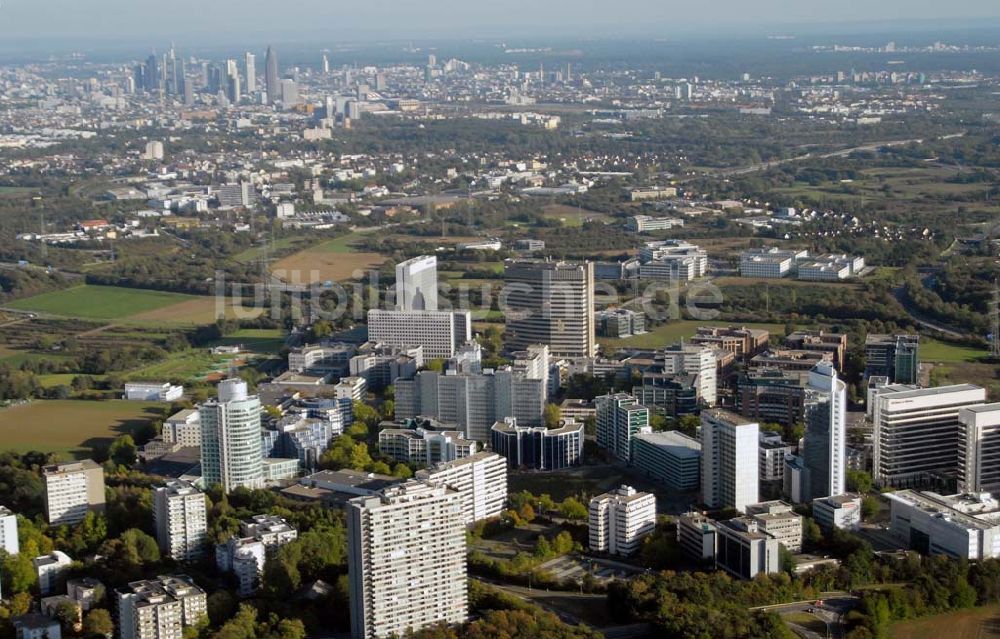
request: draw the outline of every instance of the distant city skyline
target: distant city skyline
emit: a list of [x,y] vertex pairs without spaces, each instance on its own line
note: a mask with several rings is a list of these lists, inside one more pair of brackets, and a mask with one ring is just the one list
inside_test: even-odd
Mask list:
[[210,3],[178,0],[165,11],[163,6],[129,0],[98,0],[86,4],[70,0],[52,0],[42,4],[19,0],[6,0],[0,8],[0,38],[65,39],[69,41],[111,37],[124,40],[146,36],[187,40],[194,36],[210,36],[222,42],[246,34],[279,38],[312,37],[327,33],[329,38],[362,37],[392,38],[540,34],[596,36],[630,33],[670,36],[677,31],[711,26],[725,29],[793,25],[824,25],[847,22],[868,23],[883,21],[950,21],[1000,19],[1000,6],[988,0],[955,0],[946,5],[932,0],[886,0],[876,3],[853,0],[824,4],[769,0],[754,3],[720,0],[706,4],[631,0],[613,5],[595,0],[551,0],[543,4],[524,0],[510,0],[500,13],[481,2],[479,7],[457,0],[426,0],[414,3],[397,0],[378,0],[353,6],[348,13],[336,4],[307,0],[281,6],[281,12],[259,1],[216,0]]

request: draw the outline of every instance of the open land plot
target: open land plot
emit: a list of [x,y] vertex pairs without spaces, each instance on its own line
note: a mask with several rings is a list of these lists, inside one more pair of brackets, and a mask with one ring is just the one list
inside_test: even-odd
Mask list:
[[226,376],[232,367],[238,367],[246,362],[244,357],[236,355],[213,355],[208,349],[192,349],[170,354],[166,359],[134,370],[126,374],[126,378],[131,381],[176,381],[185,382],[213,380]]
[[578,227],[583,225],[584,221],[589,220],[604,222],[609,222],[612,218],[605,213],[577,207],[560,204],[553,204],[543,207],[543,216],[547,218],[560,220],[567,226],[573,226]]
[[135,432],[155,420],[162,419],[167,408],[165,404],[119,400],[101,401],[63,400],[40,400],[0,410],[0,448],[24,453],[32,450],[61,453],[80,458],[90,456],[94,450],[107,447],[118,435]]
[[923,338],[919,350],[920,359],[927,362],[943,363],[954,362],[975,362],[988,356],[987,350],[971,347],[958,345],[927,338]]
[[327,281],[341,281],[353,278],[355,271],[379,268],[387,258],[382,254],[370,252],[357,252],[352,244],[358,239],[359,234],[349,234],[326,242],[284,258],[275,263],[272,268],[272,273],[285,281],[307,284],[321,283]]
[[952,639],[1000,639],[1000,606],[990,606],[893,624],[890,630],[890,636],[894,639],[938,639],[943,636]]
[[[67,289],[47,293],[9,303],[10,308],[67,317],[77,317],[87,319],[123,319],[135,315],[153,312],[177,304],[202,300],[193,296],[167,292],[108,286],[81,285]],[[205,298],[210,304],[213,298]]]

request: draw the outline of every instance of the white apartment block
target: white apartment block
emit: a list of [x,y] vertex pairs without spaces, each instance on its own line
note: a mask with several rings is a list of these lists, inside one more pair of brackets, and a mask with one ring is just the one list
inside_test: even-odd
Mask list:
[[90,459],[81,461],[47,466],[43,469],[45,485],[45,509],[48,522],[52,525],[75,524],[81,522],[89,511],[103,512],[105,508],[105,493],[103,469]]
[[740,416],[721,410],[710,410],[701,412],[702,476],[702,499],[710,508],[733,508],[740,512],[745,512],[746,506],[759,502],[759,425]]
[[439,623],[456,624],[464,622],[468,616],[466,542],[460,494],[446,488],[416,481],[384,489],[380,495],[351,499],[347,505],[348,551],[352,639],[382,639]]
[[986,390],[979,386],[965,384],[924,389],[905,385],[893,385],[882,388],[875,397],[873,449],[874,478],[877,485],[898,487],[920,485],[938,477],[954,477],[959,470],[963,428],[958,416],[962,409],[984,404],[986,400]]
[[179,480],[172,480],[154,490],[154,517],[157,540],[163,553],[176,561],[187,562],[196,560],[204,554],[207,537],[207,513],[206,498],[203,493],[188,482]]
[[346,377],[341,379],[339,383],[335,385],[334,391],[336,399],[347,399],[353,402],[361,402],[366,398],[367,392],[367,381],[362,377]]
[[219,483],[227,493],[241,486],[251,489],[262,488],[265,482],[263,452],[261,442],[261,406],[259,398],[248,394],[246,382],[236,379],[227,379],[219,384],[218,397],[202,404],[199,409],[202,432],[201,459],[203,479],[206,486]]
[[255,538],[243,538],[234,536],[227,541],[216,546],[216,564],[220,571],[233,573],[237,583],[237,594],[241,597],[248,597],[256,593],[261,586],[267,551],[263,543]]
[[710,407],[717,403],[718,387],[718,368],[716,356],[712,348],[695,344],[676,344],[657,353],[657,362],[663,367],[663,373],[670,375],[688,374],[697,376],[696,384],[700,401]]
[[207,598],[205,592],[187,576],[161,576],[154,580],[132,582],[127,586],[116,590],[118,613],[118,635],[120,639],[183,639],[183,630],[198,623],[207,613]]
[[38,580],[39,592],[43,597],[54,594],[60,594],[64,591],[67,574],[72,563],[72,559],[63,552],[56,550],[49,554],[37,557],[32,560]]
[[417,471],[416,478],[431,484],[442,485],[458,493],[461,500],[463,521],[467,525],[486,519],[497,517],[503,512],[507,501],[507,460],[498,454],[487,452],[480,452],[468,457],[438,464],[432,468]]
[[396,265],[395,305],[396,311],[438,311],[438,293],[437,260],[435,256],[421,256],[400,263]]
[[857,530],[861,523],[861,511],[862,499],[860,495],[850,494],[842,494],[813,500],[812,505],[813,518],[820,527],[826,531],[836,528],[847,530]]
[[0,506],[0,549],[10,555],[18,555],[20,550],[19,546],[17,518],[15,514],[4,506]]
[[262,542],[266,548],[270,551],[297,539],[299,533],[285,519],[274,515],[262,514],[254,516],[251,520],[241,521],[241,534],[245,537],[251,537]]
[[201,429],[200,414],[197,409],[184,409],[170,416],[164,423],[162,431],[163,442],[171,444],[176,443],[184,447],[199,447],[201,443]]
[[643,538],[654,531],[656,526],[656,497],[650,493],[637,492],[634,488],[624,485],[614,491],[597,496],[589,502],[589,546],[592,551],[622,556],[632,555],[640,548]]
[[439,463],[449,462],[476,454],[480,449],[479,443],[474,440],[466,439],[462,431],[433,431],[422,428],[385,428],[379,431],[378,440],[379,450],[384,455],[401,462],[429,466]]
[[425,359],[450,359],[461,346],[472,339],[471,324],[471,313],[467,311],[450,312],[429,310],[425,311],[392,311],[373,309],[368,312],[368,334],[369,340],[398,348],[422,346]]
[[800,553],[802,548],[803,528],[804,517],[794,512],[792,505],[781,501],[772,501],[747,506],[747,516],[756,522],[759,530],[773,538],[783,545],[792,553]]
[[1000,402],[960,409],[958,418],[962,427],[962,440],[960,450],[960,464],[959,491],[971,493],[989,492],[1000,495]]
[[891,533],[914,550],[926,555],[943,555],[971,560],[981,560],[1000,557],[1000,524],[998,520],[1000,503],[988,494],[972,495],[942,496],[934,493],[903,490],[886,494],[891,503]]
[[124,399],[134,401],[172,402],[180,399],[183,395],[184,390],[182,386],[177,386],[166,383],[126,383],[125,388]]

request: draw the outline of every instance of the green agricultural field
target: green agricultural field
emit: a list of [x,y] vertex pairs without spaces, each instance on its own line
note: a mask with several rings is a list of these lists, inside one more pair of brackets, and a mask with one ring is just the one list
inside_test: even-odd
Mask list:
[[[724,321],[709,321],[683,320],[668,323],[655,328],[646,334],[624,339],[598,338],[598,342],[607,349],[639,348],[644,349],[662,348],[691,337],[695,334],[697,328],[701,326],[726,326],[731,323]],[[741,323],[741,325],[751,328],[769,330],[772,335],[784,336],[784,325],[774,324]]]
[[110,320],[124,319],[134,315],[149,313],[174,305],[201,299],[194,296],[166,292],[106,286],[83,285],[67,289],[47,293],[13,302],[8,306],[21,310],[67,317]]
[[166,405],[157,403],[123,401],[41,400],[0,410],[0,449],[16,451],[22,453],[30,451],[55,452],[78,458],[88,457],[97,449],[106,448],[118,435],[135,432],[165,417]]
[[241,360],[240,356],[224,355],[214,355],[207,349],[191,349],[186,351],[173,353],[164,360],[129,372],[126,376],[129,381],[179,381],[185,383],[205,380],[214,374],[226,376],[235,360]]
[[891,639],[938,639],[946,636],[950,639],[1000,639],[1000,606],[990,606],[930,617],[893,624],[889,632]]
[[987,351],[971,347],[954,345],[936,340],[924,338],[919,349],[919,356],[922,361],[938,363],[974,362],[989,355]]
[[285,343],[286,332],[281,329],[241,329],[215,342],[212,346],[228,346],[243,345],[247,351],[257,353],[277,353],[284,347]]

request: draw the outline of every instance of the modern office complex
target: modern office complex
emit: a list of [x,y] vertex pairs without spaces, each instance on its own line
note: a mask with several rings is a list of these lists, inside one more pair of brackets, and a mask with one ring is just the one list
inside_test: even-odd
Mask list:
[[184,409],[172,415],[164,422],[161,434],[165,443],[176,443],[184,447],[197,447],[201,445],[201,435],[200,412],[195,409]]
[[804,407],[806,428],[805,432],[803,458],[808,472],[806,478],[808,485],[803,491],[804,498],[809,501],[818,498],[845,493],[846,476],[846,384],[840,379],[832,365],[824,362],[816,366],[809,374]]
[[805,389],[801,382],[801,373],[791,373],[776,369],[764,368],[750,371],[740,376],[736,391],[737,412],[746,417],[764,423],[775,423],[785,425],[793,425],[803,422],[804,416]]
[[647,428],[636,435],[631,441],[632,457],[632,466],[654,479],[677,491],[696,491],[700,484],[701,442],[678,431],[654,432]]
[[0,550],[10,555],[18,555],[20,550],[18,535],[18,527],[16,515],[4,506],[0,506]]
[[506,348],[511,351],[520,351],[537,344],[547,344],[552,355],[559,357],[593,357],[596,353],[594,309],[594,271],[592,263],[573,264],[562,262],[526,260],[510,260],[505,263],[505,301],[503,310],[506,318]]
[[122,639],[182,639],[185,628],[195,625],[207,614],[207,598],[205,592],[187,576],[161,576],[154,580],[132,582],[127,586],[116,590],[118,613],[118,636]]
[[704,326],[696,328],[696,334],[690,339],[690,343],[730,352],[735,356],[742,359],[746,359],[767,350],[770,340],[770,334],[768,330],[762,329],[756,329],[740,326],[719,327],[715,326]]
[[677,518],[677,540],[683,552],[695,561],[700,562],[714,561],[716,552],[718,533],[716,523],[705,515],[695,512],[689,512]]
[[43,473],[45,484],[44,502],[47,521],[52,525],[75,524],[83,521],[88,511],[103,512],[105,508],[105,490],[103,469],[90,459],[81,461],[44,466]]
[[656,499],[653,494],[640,492],[629,486],[624,485],[614,491],[594,497],[589,503],[589,546],[592,551],[624,556],[632,555],[640,548],[643,538],[656,528]]
[[641,405],[630,395],[623,393],[595,397],[596,415],[596,436],[598,446],[608,451],[614,458],[627,463],[632,460],[632,438],[649,425],[649,410]]
[[759,470],[759,425],[737,415],[721,410],[712,410],[701,413],[702,428],[701,433],[702,455],[702,495],[704,503],[713,508],[732,508],[744,513],[747,506],[758,502],[759,488],[758,476]]
[[462,345],[472,339],[471,324],[471,314],[467,311],[447,311],[425,310],[395,311],[373,309],[368,312],[368,336],[370,340],[392,347],[422,347],[424,357],[428,359],[450,359]]
[[903,384],[917,384],[919,374],[919,335],[885,335],[869,334],[866,338],[865,348],[866,358],[865,378],[876,376],[888,377],[890,383]]
[[779,542],[759,529],[759,524],[754,518],[742,517],[730,520],[718,522],[716,526],[718,535],[715,559],[717,569],[721,569],[736,577],[744,579],[752,579],[759,574],[772,574],[780,571],[779,553]]
[[1000,503],[988,494],[943,496],[934,493],[902,490],[886,494],[891,503],[891,533],[904,542],[912,549],[927,555],[944,555],[971,560],[981,560],[1000,557]]
[[686,282],[703,276],[707,273],[708,261],[707,252],[699,247],[683,240],[665,240],[661,241],[648,242],[640,249],[639,256],[640,263],[639,274],[640,279],[646,279],[676,281],[682,281]]
[[199,408],[202,431],[201,460],[203,478],[206,486],[220,484],[227,493],[240,486],[252,489],[264,487],[263,452],[261,442],[261,405],[258,397],[248,395],[246,382],[236,379],[227,379],[219,384],[217,398],[203,403]]
[[994,403],[960,409],[958,416],[962,432],[962,440],[960,444],[960,474],[958,487],[960,491],[971,493],[989,492],[1000,495],[1000,404]]
[[352,638],[357,639],[381,639],[391,636],[403,636],[409,631],[440,623],[455,624],[464,622],[468,614],[465,531],[460,495],[446,488],[417,481],[384,489],[380,495],[352,499],[347,506],[348,552]]
[[793,553],[801,552],[803,533],[803,517],[794,512],[792,505],[781,501],[773,501],[750,505],[746,509],[748,517],[756,522],[759,531],[764,533],[781,543],[789,551]]
[[815,499],[812,503],[813,520],[823,529],[828,530],[835,528],[850,530],[855,530],[861,526],[861,511],[862,499],[860,495],[850,494],[843,494],[828,497]]
[[956,478],[959,470],[964,425],[958,420],[961,409],[984,404],[987,392],[979,386],[964,384],[925,389],[904,385],[894,385],[881,388],[874,398],[873,467],[876,485],[899,487],[929,485]]
[[438,301],[437,259],[433,256],[421,256],[396,264],[396,294],[395,307],[397,311],[438,311]]
[[207,517],[206,498],[204,494],[187,481],[172,480],[154,490],[154,516],[157,540],[163,553],[176,561],[193,561],[203,556],[207,540]]
[[663,415],[672,418],[695,413],[700,407],[699,397],[700,393],[698,376],[685,374],[668,374],[648,370],[642,374],[641,385],[633,386],[632,393],[642,405]]
[[497,517],[502,513],[507,501],[507,460],[498,454],[487,452],[480,452],[464,458],[437,464],[431,468],[417,471],[416,478],[431,484],[442,485],[458,493],[461,501],[463,522],[468,525],[481,520]]
[[413,428],[404,428],[387,427],[379,431],[378,438],[379,451],[384,455],[404,463],[428,466],[444,462],[449,462],[471,456],[478,452],[480,445],[474,440],[466,439],[462,431],[442,431],[428,430],[418,426]]
[[717,403],[717,361],[712,349],[706,346],[679,343],[669,347],[657,353],[656,360],[656,368],[667,375],[677,375],[686,374],[696,376],[696,385],[698,389],[698,397],[701,403],[710,407]]
[[506,458],[509,466],[513,468],[529,468],[539,470],[558,470],[581,464],[583,458],[584,424],[569,420],[563,420],[559,428],[551,429],[539,427],[518,426],[516,419],[509,418],[502,422],[498,422],[491,428],[491,442],[492,450]]
[[740,258],[740,273],[743,278],[780,278],[795,274],[797,270],[798,261],[808,257],[808,252],[803,250],[785,250],[772,247],[749,249],[742,252]]

